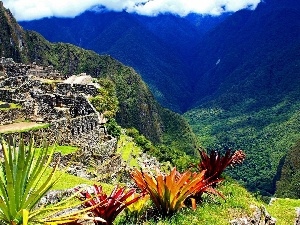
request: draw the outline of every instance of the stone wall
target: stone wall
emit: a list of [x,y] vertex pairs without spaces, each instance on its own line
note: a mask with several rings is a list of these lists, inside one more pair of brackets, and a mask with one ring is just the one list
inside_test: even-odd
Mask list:
[[29,110],[23,109],[19,109],[15,108],[17,109],[4,110],[0,110],[0,125],[3,125],[10,124],[17,120],[23,120],[28,119],[31,113],[27,111]]
[[231,225],[245,225],[249,224],[254,225],[276,225],[276,219],[274,218],[269,214],[264,206],[258,207],[254,205],[251,205],[250,208],[252,208],[254,211],[252,217],[246,217],[235,219],[231,221],[230,222]]
[[37,65],[34,62],[33,64],[30,69],[30,70],[27,71],[27,74],[30,75],[45,79],[58,80],[65,79],[65,76],[57,71],[58,70],[55,70],[53,66],[42,67]]
[[[22,133],[23,137],[28,140],[30,136],[34,136],[37,144],[40,145],[45,138],[50,145],[54,144],[65,145],[77,146],[84,149],[96,151],[104,140],[108,140],[107,137],[108,137],[103,126],[100,126],[96,119],[96,115],[92,115],[85,117],[80,117],[70,121],[64,118],[56,121],[53,121],[49,127]],[[19,131],[14,133],[4,134],[2,135],[6,138],[11,137],[18,139],[20,135]],[[85,123],[88,121],[90,123]]]
[[62,95],[70,95],[76,93],[82,93],[88,95],[94,96],[98,94],[98,91],[96,87],[92,85],[75,84],[63,83],[58,83],[56,86],[56,92]]
[[0,70],[1,72],[5,72],[6,76],[11,77],[20,76],[31,75],[46,79],[58,80],[65,79],[65,76],[60,73],[51,66],[44,67],[36,65],[36,63],[32,63],[31,65],[28,65],[20,63],[16,63],[10,58],[6,58],[2,57],[0,60]]
[[14,90],[5,89],[1,89],[0,87],[0,100],[6,102],[12,102],[12,100],[14,96]]
[[7,76],[10,77],[21,76],[25,76],[30,68],[32,67],[29,65],[24,64],[20,63],[16,63],[10,58],[4,58],[2,57],[0,61],[0,64],[3,69],[4,67],[4,70]]
[[28,81],[28,76],[16,76],[14,77],[9,77],[2,82],[0,83],[0,87],[3,88],[9,88],[14,89],[12,88],[17,88],[23,84],[24,84],[24,82]]
[[296,208],[296,214],[295,225],[300,225],[300,208]]

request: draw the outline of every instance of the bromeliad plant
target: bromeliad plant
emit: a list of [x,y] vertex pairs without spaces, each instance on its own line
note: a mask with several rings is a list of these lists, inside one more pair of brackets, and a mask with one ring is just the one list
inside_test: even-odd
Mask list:
[[[150,196],[148,195],[142,195],[139,200],[128,206],[124,209],[126,216],[126,221],[128,221],[132,224],[137,224],[138,222],[138,221],[146,209],[149,205],[149,200]],[[128,201],[132,201],[131,200],[139,195],[137,192],[130,197],[129,196]]]
[[205,178],[209,178],[211,180],[216,180],[220,179],[221,175],[225,169],[229,166],[233,166],[242,163],[245,159],[245,154],[242,150],[238,150],[233,153],[232,154],[230,148],[229,151],[228,149],[223,157],[220,152],[215,151],[211,151],[209,156],[204,150],[199,150],[201,160],[197,167],[199,171],[206,171],[205,176]]
[[[209,156],[204,150],[199,150],[201,161],[196,166],[200,173],[202,171],[206,171],[205,174],[205,178],[211,185],[204,192],[215,194],[219,195],[220,196],[225,199],[225,197],[220,192],[215,189],[216,188],[216,184],[224,180],[221,177],[221,175],[225,169],[229,166],[233,166],[239,164],[243,162],[245,158],[245,153],[241,150],[236,151],[233,153],[231,153],[231,150],[227,150],[224,156],[221,156],[221,153],[216,151],[211,151]],[[197,191],[194,195],[190,196],[198,202],[202,200],[202,196],[203,192],[202,190],[198,192]]]
[[90,211],[95,217],[104,219],[107,222],[99,221],[95,221],[95,224],[100,225],[104,224],[108,225],[112,225],[115,219],[119,213],[128,206],[138,201],[141,195],[136,194],[135,189],[130,189],[128,190],[124,187],[118,187],[117,185],[109,196],[103,192],[102,186],[93,185],[93,193],[89,193],[88,191],[80,191],[78,198],[83,201],[83,205],[86,207],[91,207]]
[[181,174],[174,167],[171,172],[167,175],[162,174],[159,170],[154,177],[150,173],[140,171],[136,169],[131,173],[131,175],[136,184],[142,191],[147,193],[150,195],[150,199],[152,200],[159,212],[163,217],[167,217],[171,216],[180,209],[184,206],[184,201],[195,193],[198,192],[203,191],[211,185],[205,179],[205,170],[200,173],[194,173],[187,171]]
[[245,159],[246,156],[243,150],[238,150],[233,153],[232,154],[230,149],[228,149],[223,157],[220,152],[215,151],[211,151],[209,156],[204,150],[199,150],[200,155],[201,159],[200,163],[197,166],[198,170],[201,171],[205,170],[206,171],[205,176],[205,178],[209,178],[212,180],[216,180],[220,179],[221,175],[228,166],[233,166],[242,163]]

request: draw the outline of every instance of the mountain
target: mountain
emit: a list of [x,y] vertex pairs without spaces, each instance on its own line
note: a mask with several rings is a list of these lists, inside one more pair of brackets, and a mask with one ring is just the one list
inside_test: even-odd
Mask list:
[[[84,72],[96,77],[105,77],[111,79],[116,85],[117,96],[120,103],[120,108],[116,118],[118,123],[124,127],[135,127],[145,136],[155,143],[163,143],[167,145],[177,143],[180,148],[189,153],[195,152],[196,141],[189,126],[185,120],[179,115],[161,107],[155,100],[147,85],[143,81],[138,73],[133,69],[106,55],[99,55],[92,51],[85,50],[70,44],[58,43],[54,44],[46,40],[39,33],[28,31],[24,31],[15,20],[9,10],[5,9],[2,3],[0,5],[0,24],[1,28],[0,39],[0,48],[3,56],[12,58],[17,62],[22,62],[26,63],[35,62],[40,65],[52,65],[57,69],[68,75]],[[174,122],[179,129],[176,134],[171,133],[173,126],[170,121]]]
[[[161,61],[177,69],[170,73],[160,69],[172,82],[160,84],[159,88],[150,84],[151,90],[160,90],[155,92],[156,97],[162,96],[174,100],[167,106],[178,108],[183,112],[189,109],[185,116],[197,134],[203,147],[209,149],[240,148],[246,151],[247,159],[243,165],[237,169],[233,168],[229,173],[235,178],[244,184],[249,190],[265,195],[271,195],[275,193],[276,187],[283,161],[289,151],[300,139],[299,89],[300,81],[299,73],[300,57],[300,2],[295,0],[266,0],[261,2],[255,10],[242,10],[215,21],[212,26],[208,27],[202,33],[196,21],[201,17],[193,18],[193,14],[183,20],[168,15],[162,16],[160,20],[156,18],[147,18],[130,15],[136,23],[141,25],[141,32],[150,32],[155,43],[162,43],[178,61]],[[145,50],[152,51],[153,47],[144,49],[145,43],[141,41],[137,45],[144,50],[136,54],[142,58]],[[132,42],[125,42],[129,35],[120,35],[120,41],[124,47]],[[152,66],[158,69],[151,57]],[[178,24],[175,26],[167,26],[167,24]],[[172,34],[173,27],[178,27]],[[183,103],[177,102],[182,99]]]
[[21,22],[20,23],[25,29],[34,30],[39,32],[49,40],[55,42],[65,42],[74,44],[84,48],[93,50],[100,54],[108,54],[121,61],[121,62],[134,68],[138,71],[149,86],[158,101],[165,106],[178,112],[184,112],[190,105],[190,99],[192,99],[192,94],[189,87],[194,82],[186,78],[186,74],[190,74],[190,67],[196,46],[201,36],[221,21],[227,17],[205,17],[194,15],[190,15],[184,18],[169,14],[161,15],[157,17],[149,17],[123,12],[86,12],[74,18],[45,18],[40,20]]
[[[24,60],[27,57],[25,56],[28,52],[27,46],[24,46],[23,40],[24,41],[26,34],[26,33],[19,25],[13,18],[12,14],[3,7],[3,4],[0,0],[0,21],[4,21],[5,22],[1,23],[0,38],[0,52],[1,56],[9,55],[18,61]],[[8,20],[10,20],[10,23],[8,23]]]
[[[255,100],[260,101],[262,94],[272,98],[267,100],[270,104],[274,96],[278,97],[286,94],[286,89],[295,74],[296,66],[299,59],[297,52],[299,45],[300,28],[299,13],[299,8],[295,7],[289,7],[290,4],[281,4],[280,9],[276,3],[271,1],[266,3],[261,3],[255,11],[242,10],[234,14],[228,18],[205,37],[198,46],[198,53],[194,61],[194,75],[193,80],[196,80],[194,99],[195,105],[199,102],[206,101],[206,97],[215,99],[222,95],[226,92],[230,92],[231,98],[237,101],[241,98],[255,98]],[[295,90],[296,84],[288,89]],[[282,79],[284,73],[287,79]],[[254,87],[256,91],[253,94]]]
[[209,149],[222,148],[242,148],[247,152],[247,160],[241,168],[231,170],[231,175],[242,182],[252,191],[259,191],[264,195],[274,194],[278,177],[278,172],[282,166],[282,161],[291,147],[300,139],[299,105],[300,85],[299,73],[300,57],[300,11],[299,2],[292,0],[286,1],[272,0],[261,3],[255,11],[242,10],[227,18],[203,38],[198,47],[198,52],[195,58],[193,69],[192,78],[195,82],[194,89],[194,108],[185,114],[193,128],[200,138],[200,142]]

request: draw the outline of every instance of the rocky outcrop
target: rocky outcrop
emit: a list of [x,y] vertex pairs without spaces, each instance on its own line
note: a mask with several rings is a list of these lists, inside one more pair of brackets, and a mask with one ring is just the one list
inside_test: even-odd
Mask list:
[[276,225],[276,219],[274,218],[269,214],[264,206],[259,207],[252,205],[251,204],[251,208],[255,209],[252,217],[248,217],[238,218],[231,221],[230,222],[231,225]]

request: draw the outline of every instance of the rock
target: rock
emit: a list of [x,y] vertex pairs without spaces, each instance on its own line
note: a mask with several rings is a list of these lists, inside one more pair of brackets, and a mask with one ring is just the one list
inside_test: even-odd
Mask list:
[[296,208],[296,216],[295,225],[300,225],[300,208]]
[[264,206],[259,207],[252,205],[251,204],[251,208],[254,209],[254,212],[252,217],[251,218],[247,217],[242,218],[238,218],[231,221],[230,222],[231,225],[276,225],[276,219],[274,218],[269,214]]

